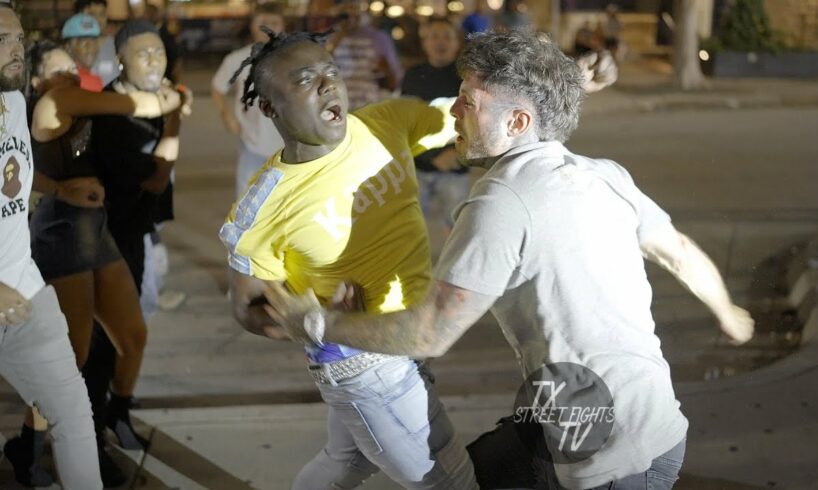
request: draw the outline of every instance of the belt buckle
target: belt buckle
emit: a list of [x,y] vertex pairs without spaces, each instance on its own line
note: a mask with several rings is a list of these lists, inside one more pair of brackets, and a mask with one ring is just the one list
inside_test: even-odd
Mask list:
[[[331,384],[351,378],[360,374],[387,358],[383,355],[364,352],[355,356],[328,364],[309,367],[309,371],[312,377],[318,382],[324,384]],[[323,367],[328,365],[328,368]]]

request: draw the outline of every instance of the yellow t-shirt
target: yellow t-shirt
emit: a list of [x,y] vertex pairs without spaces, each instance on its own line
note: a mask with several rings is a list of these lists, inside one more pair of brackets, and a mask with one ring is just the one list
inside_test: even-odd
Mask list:
[[453,99],[440,99],[429,104],[415,99],[395,99],[365,107],[348,116],[346,136],[340,145],[327,155],[313,161],[297,164],[282,163],[280,150],[262,168],[239,203],[233,209],[219,235],[229,250],[230,265],[239,272],[266,280],[283,280],[294,293],[301,293],[311,287],[322,302],[331,297],[340,281],[350,280],[363,286],[367,312],[385,312],[399,310],[421,300],[426,294],[431,275],[431,267],[426,227],[418,201],[413,156],[432,148],[442,147],[455,136],[452,117],[448,114]]

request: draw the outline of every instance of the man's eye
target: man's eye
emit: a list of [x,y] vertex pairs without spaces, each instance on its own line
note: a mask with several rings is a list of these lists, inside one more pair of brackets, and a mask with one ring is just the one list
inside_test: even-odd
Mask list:
[[304,86],[310,84],[312,80],[312,78],[303,78],[298,81],[298,84]]

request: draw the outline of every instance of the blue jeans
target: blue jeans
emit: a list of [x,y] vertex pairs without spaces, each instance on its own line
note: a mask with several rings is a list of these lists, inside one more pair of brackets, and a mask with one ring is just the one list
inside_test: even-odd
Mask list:
[[395,358],[374,367],[355,377],[338,382],[337,386],[318,384],[322,397],[329,406],[327,445],[298,473],[293,485],[293,490],[342,490],[355,488],[380,469],[393,480],[407,489],[442,490],[465,490],[478,489],[472,464],[464,447],[455,435],[452,425],[427,376],[420,372],[415,362],[405,358]]

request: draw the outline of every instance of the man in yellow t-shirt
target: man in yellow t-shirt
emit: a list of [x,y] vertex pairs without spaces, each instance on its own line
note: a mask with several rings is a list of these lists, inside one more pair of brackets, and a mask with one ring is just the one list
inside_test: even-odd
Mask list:
[[[270,159],[231,212],[219,235],[229,251],[232,303],[237,318],[247,330],[261,335],[276,330],[258,302],[268,281],[283,282],[296,294],[311,288],[323,303],[332,304],[337,284],[347,279],[361,286],[366,311],[386,312],[407,308],[425,298],[431,275],[428,239],[417,195],[413,155],[446,144],[455,134],[449,108],[452,101],[430,104],[408,99],[383,102],[347,115],[348,101],[345,86],[330,55],[320,45],[316,36],[304,33],[274,35],[267,44],[257,47],[249,60],[251,69],[243,100],[249,105],[258,96],[260,110],[273,120],[285,142],[285,147]],[[473,467],[428,379],[419,371],[415,362],[403,356],[386,356],[328,343],[307,347],[311,372],[329,409],[328,444],[296,477],[293,489],[353,488],[379,469],[402,486],[413,489],[477,489]]]

